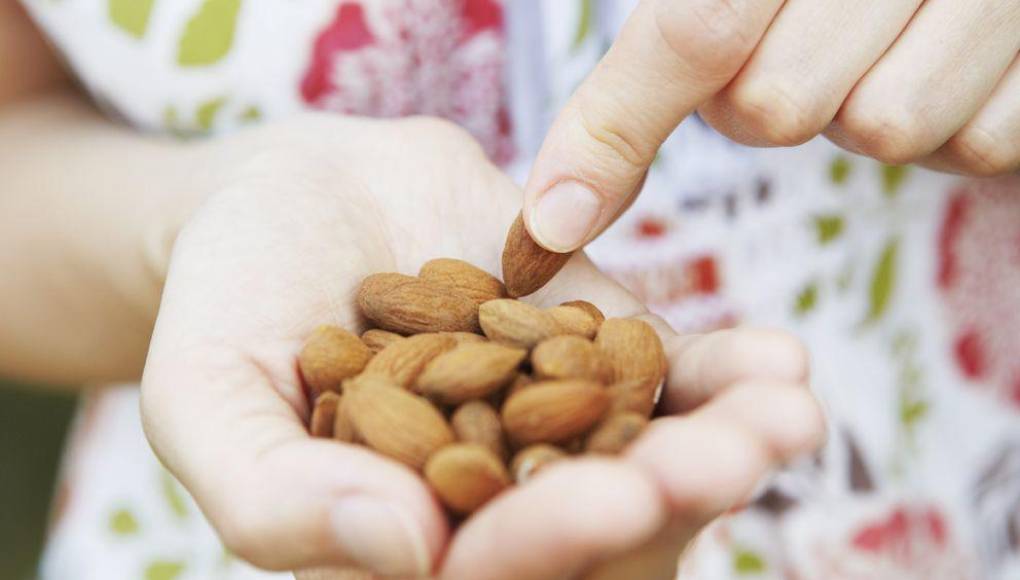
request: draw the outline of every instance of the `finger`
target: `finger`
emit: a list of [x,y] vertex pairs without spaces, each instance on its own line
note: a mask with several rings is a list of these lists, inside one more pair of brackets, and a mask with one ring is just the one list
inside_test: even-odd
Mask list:
[[659,492],[653,482],[639,470],[617,461],[593,459],[566,462],[552,466],[513,492],[498,498],[477,513],[459,530],[441,569],[441,579],[473,578],[477,580],[556,579],[574,576],[596,559],[643,543],[655,533],[664,522],[665,511]]
[[660,145],[680,121],[692,112],[699,104],[723,87],[741,68],[783,0],[644,0],[637,6],[604,59],[579,88],[554,123],[541,148],[525,188],[525,223],[534,240],[551,251],[564,252],[575,250],[606,228],[637,188]]
[[823,131],[831,122],[856,83],[882,55],[904,29],[923,0],[870,0],[851,2],[840,0],[788,0],[744,67],[728,86],[699,109],[700,116],[720,132],[741,143],[758,146],[771,145],[791,146],[803,143]]
[[777,330],[740,328],[715,332],[705,335],[680,335],[665,342],[666,353],[671,362],[670,372],[660,405],[668,413],[685,412],[702,404],[721,390],[745,380],[771,380],[806,386],[809,372],[809,355],[802,343],[790,334]]
[[[297,410],[272,387],[276,382],[289,384],[279,391],[290,392],[299,379],[292,363],[281,363],[278,368],[252,362],[252,356],[206,348],[200,356],[180,355],[167,350],[157,341],[143,380],[142,409],[147,436],[160,458],[192,494],[229,549],[259,567],[278,570],[354,564],[384,573],[425,573],[437,559],[447,534],[445,518],[426,487],[412,471],[365,449],[308,437]],[[294,360],[290,350],[281,360]]]
[[838,144],[888,163],[899,164],[915,161],[935,151],[964,126],[983,105],[1020,49],[1020,3],[1016,0],[927,0],[919,10],[908,27],[883,57],[856,86],[837,115],[835,124],[827,134]]
[[924,165],[935,169],[977,176],[992,176],[1006,174],[1020,169],[1020,58],[1017,58],[982,109],[955,135],[931,156],[924,160]]
[[649,541],[628,553],[617,556],[595,565],[583,575],[584,580],[623,580],[639,578],[643,580],[673,580],[677,575],[680,556],[684,550],[694,539],[700,530],[682,522],[677,522],[665,527]]

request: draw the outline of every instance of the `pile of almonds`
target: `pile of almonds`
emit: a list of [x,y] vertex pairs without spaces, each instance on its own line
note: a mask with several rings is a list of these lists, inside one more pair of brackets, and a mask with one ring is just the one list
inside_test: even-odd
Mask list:
[[521,482],[549,463],[576,453],[617,454],[646,427],[667,367],[662,346],[656,332],[646,323],[632,319],[605,319],[597,307],[579,300],[544,310],[509,297],[500,280],[463,261],[439,258],[423,265],[417,277],[393,273],[373,274],[364,280],[357,298],[362,314],[376,327],[359,336],[334,326],[322,326],[308,339],[299,357],[299,370],[314,400],[310,429],[313,435],[366,446],[421,472],[445,506],[456,515],[468,515],[509,486]]

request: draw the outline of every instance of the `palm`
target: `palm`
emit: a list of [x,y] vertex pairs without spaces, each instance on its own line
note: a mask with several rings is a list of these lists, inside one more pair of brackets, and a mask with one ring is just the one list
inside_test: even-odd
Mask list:
[[[328,517],[335,499],[364,493],[398,506],[424,534],[424,542],[404,546],[416,561],[436,562],[446,552],[442,573],[454,578],[557,577],[589,569],[608,552],[637,552],[676,521],[675,498],[658,491],[655,478],[670,478],[671,469],[645,467],[691,434],[689,425],[666,419],[625,460],[584,462],[549,470],[549,475],[504,496],[484,510],[449,543],[445,518],[422,482],[408,470],[360,449],[308,438],[303,426],[308,411],[294,363],[300,344],[315,326],[327,322],[361,330],[353,298],[361,278],[378,271],[415,272],[424,261],[441,256],[461,258],[495,273],[504,235],[521,202],[517,188],[458,134],[428,122],[385,123],[353,122],[328,138],[328,147],[298,143],[247,167],[193,219],[177,243],[144,381],[143,408],[147,432],[157,452],[189,489],[230,546],[259,565],[282,568],[341,564],[336,553],[346,551],[362,564],[384,569],[392,563],[391,547],[365,546],[363,537],[336,536],[345,525]],[[629,316],[644,312],[634,299],[578,256],[534,301],[548,304],[576,298],[590,299],[610,315]],[[674,372],[672,382],[734,382],[743,378],[738,370],[700,368],[698,378]],[[726,494],[744,493],[768,462],[762,455],[757,464],[743,465]],[[687,535],[669,534],[667,549],[643,548],[672,559]],[[690,340],[673,343],[673,362],[698,350]],[[602,529],[592,528],[599,520],[616,522]]]

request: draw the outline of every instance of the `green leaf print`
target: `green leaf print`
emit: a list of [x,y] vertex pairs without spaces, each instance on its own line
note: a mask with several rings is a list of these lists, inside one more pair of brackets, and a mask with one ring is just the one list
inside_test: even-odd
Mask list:
[[816,231],[818,243],[821,245],[825,245],[836,239],[843,233],[845,224],[844,218],[839,215],[822,215],[814,217],[814,223]]
[[832,182],[838,185],[844,184],[847,180],[850,174],[852,167],[849,159],[842,155],[837,157],[830,163],[829,170],[829,176]]
[[114,511],[111,515],[109,521],[110,530],[116,535],[123,536],[129,536],[138,532],[139,525],[134,515],[128,510],[123,508]]
[[763,558],[755,552],[743,549],[739,549],[734,552],[733,559],[733,568],[736,573],[742,575],[762,574],[766,569],[766,564]]
[[108,0],[108,14],[111,21],[118,27],[133,37],[140,39],[145,34],[155,0]]
[[581,8],[576,32],[572,44],[571,50],[576,51],[584,42],[590,32],[593,18],[593,4],[594,0],[580,0]]
[[915,424],[923,419],[927,414],[929,410],[929,404],[925,401],[921,400],[907,401],[906,400],[901,403],[900,416],[901,422],[908,428],[912,428]]
[[161,473],[161,487],[164,498],[174,515],[182,519],[188,517],[188,509],[187,504],[181,492],[178,488],[179,483],[164,469]]
[[888,197],[895,197],[899,192],[901,186],[905,180],[908,172],[908,166],[882,165],[881,172],[881,177],[883,193]]
[[806,315],[816,307],[818,296],[818,287],[817,283],[813,282],[807,285],[797,296],[794,308],[795,313],[799,316]]
[[887,242],[874,268],[871,279],[869,294],[869,307],[866,322],[874,322],[881,318],[888,308],[895,289],[899,243],[898,239],[893,238]]
[[145,569],[144,576],[144,580],[174,580],[179,577],[185,567],[184,563],[175,561],[170,561],[156,560],[149,563]]
[[216,115],[226,102],[226,98],[222,97],[218,97],[199,104],[196,110],[196,123],[201,130],[207,132],[212,129]]
[[229,51],[233,42],[237,18],[240,6],[240,0],[204,0],[200,9],[188,22],[180,40],[177,61],[181,66],[198,66],[211,65],[223,58]]
[[262,113],[258,106],[252,105],[245,108],[241,113],[239,117],[239,120],[244,123],[248,123],[260,121],[262,118]]

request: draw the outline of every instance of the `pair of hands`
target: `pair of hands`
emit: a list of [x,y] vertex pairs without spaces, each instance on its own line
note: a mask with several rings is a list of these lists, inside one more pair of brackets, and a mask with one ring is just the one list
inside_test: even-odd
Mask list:
[[795,146],[821,133],[842,148],[892,164],[917,163],[943,171],[982,176],[1010,173],[1020,168],[1020,0],[641,0],[602,62],[575,93],[548,133],[525,189],[526,226],[538,242],[552,251],[576,250],[606,228],[633,199],[660,145],[680,122],[695,110],[714,128],[737,142],[757,146]]
[[300,570],[299,578],[339,578],[336,568],[355,567],[388,574],[458,579],[627,578],[672,578],[679,553],[705,523],[745,499],[774,468],[818,446],[824,430],[822,415],[806,387],[807,363],[803,347],[782,333],[738,329],[701,336],[680,336],[646,312],[643,306],[578,253],[550,284],[528,300],[545,306],[569,299],[589,299],[611,316],[642,316],[661,330],[671,366],[661,417],[622,458],[564,461],[492,502],[454,533],[422,480],[410,470],[363,448],[310,438],[303,425],[309,413],[295,361],[304,338],[321,323],[362,330],[353,299],[361,278],[377,271],[415,271],[427,259],[442,256],[462,258],[495,273],[505,234],[519,208],[520,192],[463,131],[444,122],[426,119],[376,121],[328,116],[308,116],[200,145],[222,168],[221,188],[194,214],[177,238],[143,380],[142,411],[146,432],[159,457],[186,486],[231,550],[262,568]]

